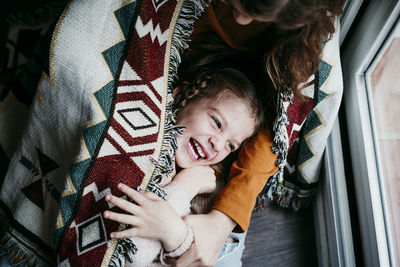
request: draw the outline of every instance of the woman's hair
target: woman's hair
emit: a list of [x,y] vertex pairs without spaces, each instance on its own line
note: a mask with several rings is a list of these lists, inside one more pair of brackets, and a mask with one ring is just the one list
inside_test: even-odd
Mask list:
[[268,18],[275,34],[272,47],[267,53],[265,57],[266,70],[275,88],[287,87],[293,89],[295,96],[300,96],[300,90],[299,85],[304,82],[313,74],[317,71],[321,58],[321,54],[324,43],[330,39],[335,30],[334,25],[335,17],[341,14],[344,5],[347,0],[238,0],[249,15],[256,17],[261,17]]
[[233,94],[239,98],[246,105],[255,121],[255,133],[263,126],[264,120],[264,116],[262,111],[261,104],[257,96],[256,91],[253,85],[241,71],[231,68],[216,68],[214,69],[206,68],[194,74],[193,78],[190,80],[184,80],[178,83],[178,91],[174,98],[175,105],[179,117],[179,111],[191,103],[204,98],[219,100],[224,94],[229,93]]

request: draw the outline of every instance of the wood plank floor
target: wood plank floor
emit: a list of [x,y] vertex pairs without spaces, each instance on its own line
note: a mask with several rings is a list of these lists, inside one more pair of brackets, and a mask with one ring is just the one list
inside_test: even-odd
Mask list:
[[260,266],[267,267],[271,266],[276,267],[280,266],[295,267],[304,267],[317,266],[317,257],[312,206],[311,204],[309,208],[298,211],[294,211],[287,209],[269,207],[262,212],[254,212],[252,218],[245,243],[246,247],[242,259],[244,267],[256,267]]

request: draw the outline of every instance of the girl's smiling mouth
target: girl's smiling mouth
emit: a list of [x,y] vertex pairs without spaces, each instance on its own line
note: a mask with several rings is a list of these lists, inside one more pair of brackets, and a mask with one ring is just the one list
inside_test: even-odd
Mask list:
[[195,140],[191,138],[190,139],[188,143],[189,151],[191,153],[189,153],[192,157],[192,159],[196,161],[203,160],[207,159],[207,155],[206,151],[204,151],[203,147]]

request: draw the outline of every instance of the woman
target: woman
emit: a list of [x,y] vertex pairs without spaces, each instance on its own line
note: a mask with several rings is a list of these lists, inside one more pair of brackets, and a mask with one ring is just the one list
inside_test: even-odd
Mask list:
[[[266,71],[275,89],[291,88],[295,96],[300,97],[301,83],[307,80],[318,68],[323,45],[335,31],[334,24],[335,18],[340,15],[345,1],[323,0],[313,0],[305,1],[293,0],[283,1],[229,0],[212,2],[205,14],[196,25],[194,39],[197,33],[209,31],[214,31],[229,45],[233,48],[257,55],[261,58],[265,57]],[[238,225],[241,231],[246,231],[249,224],[251,214],[257,195],[263,188],[268,179],[274,173],[276,155],[266,148],[272,145],[271,134],[266,130],[260,133],[255,139],[242,148],[238,159],[232,166],[229,183],[221,193],[212,211],[205,215],[191,215],[185,218],[186,222],[192,227],[194,233],[195,245],[177,260],[176,266],[201,265],[211,266],[215,264],[219,252],[228,234]],[[265,92],[265,101],[272,99],[271,95],[276,92]],[[216,230],[210,232],[210,228]]]
[[[268,79],[264,79],[257,85],[264,90],[264,105],[269,108],[267,121],[271,121],[275,114],[275,97],[277,90],[290,91],[297,97],[301,98],[301,84],[317,71],[323,46],[335,31],[334,24],[336,16],[340,15],[344,1],[315,0],[305,1],[292,0],[284,1],[229,0],[212,2],[204,15],[195,25],[195,31],[191,38],[195,41],[208,42],[202,37],[202,33],[215,32],[231,47],[259,61],[265,60],[265,68]],[[236,232],[245,232],[249,225],[251,213],[256,202],[256,198],[272,175],[276,172],[277,167],[275,163],[277,156],[269,149],[272,145],[271,129],[265,129],[258,134],[255,139],[245,145],[240,151],[239,158],[232,166],[228,184],[222,191],[213,207],[212,211],[205,215],[190,215],[185,218],[186,222],[192,227],[194,235],[194,246],[176,261],[176,266],[186,266],[192,263],[196,265],[214,265],[228,234],[237,226]],[[243,249],[244,235],[236,235],[237,247]],[[232,261],[225,262],[219,260],[216,265],[221,266],[227,265],[232,266]]]

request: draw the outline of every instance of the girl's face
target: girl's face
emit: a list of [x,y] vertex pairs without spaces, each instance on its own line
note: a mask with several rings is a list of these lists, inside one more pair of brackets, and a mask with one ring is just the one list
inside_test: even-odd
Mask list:
[[186,127],[182,136],[177,136],[178,146],[176,154],[176,162],[179,167],[186,168],[202,165],[210,165],[215,164],[221,161],[231,152],[239,148],[242,142],[253,134],[255,127],[255,121],[247,106],[238,97],[231,93],[226,92],[218,99],[203,98],[189,104],[181,110],[178,116],[177,124]]

